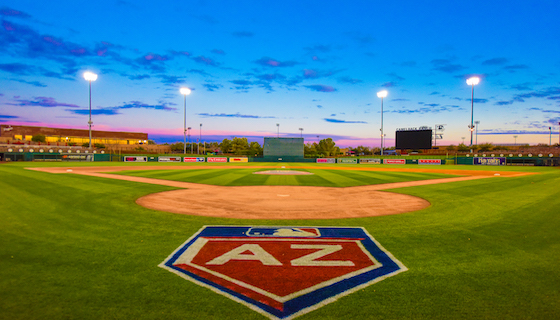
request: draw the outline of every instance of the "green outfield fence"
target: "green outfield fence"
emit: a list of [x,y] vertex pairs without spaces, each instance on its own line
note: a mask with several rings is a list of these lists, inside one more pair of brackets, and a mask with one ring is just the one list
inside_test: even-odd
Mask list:
[[[122,162],[125,156],[119,154],[81,153],[10,152],[0,153],[0,161],[27,161],[50,162],[62,161],[63,162],[89,162],[93,161],[110,162]],[[419,164],[419,159],[434,159],[441,160],[441,165],[474,165],[474,157],[460,156],[435,155],[431,156],[425,155],[415,155],[413,156],[382,156],[338,157],[333,161],[338,164],[347,164],[360,163],[360,158],[367,159],[386,159],[404,159],[406,164]],[[494,157],[482,157],[480,158],[495,159],[501,158],[505,159],[504,165],[513,166],[560,166],[560,156],[552,157],[548,156],[516,156]],[[317,158],[305,158],[298,156],[262,156],[260,157],[249,157],[247,162],[282,162],[313,163],[317,162]],[[125,157],[141,156],[146,157],[147,162],[158,162],[159,156],[170,157],[168,156],[182,157],[182,154],[171,155],[133,154]],[[202,155],[186,155],[190,157],[206,157]]]

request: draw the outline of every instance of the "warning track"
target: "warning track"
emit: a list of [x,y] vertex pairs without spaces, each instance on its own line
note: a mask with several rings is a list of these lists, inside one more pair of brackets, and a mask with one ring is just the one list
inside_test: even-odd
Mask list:
[[[129,170],[178,170],[240,168],[246,169],[279,168],[273,166],[127,166],[120,167],[74,167],[28,168],[32,170],[54,173],[69,173],[176,187],[182,189],[151,194],[137,199],[138,204],[151,209],[189,215],[242,219],[334,219],[378,216],[404,213],[419,210],[430,206],[429,202],[418,197],[382,191],[389,189],[455,182],[494,177],[509,177],[530,174],[522,172],[486,171],[409,168],[382,168],[320,167],[320,169],[341,170],[420,172],[442,173],[463,176],[459,177],[340,188],[296,186],[217,186],[149,178],[126,176],[106,173]],[[290,169],[318,169],[318,167],[290,166]]]

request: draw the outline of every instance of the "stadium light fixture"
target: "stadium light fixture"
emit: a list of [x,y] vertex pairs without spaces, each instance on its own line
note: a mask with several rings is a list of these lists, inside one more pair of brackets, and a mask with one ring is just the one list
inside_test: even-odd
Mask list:
[[383,155],[383,142],[384,138],[383,129],[383,100],[386,96],[387,98],[388,93],[386,90],[382,90],[382,91],[377,92],[377,97],[380,98],[381,98],[381,129],[380,127],[381,135],[381,150],[380,155]]
[[277,128],[277,138],[279,138],[279,125],[281,124],[278,123],[276,124]]
[[303,131],[304,129],[303,128],[299,128],[301,135],[301,139],[303,136]]
[[191,149],[190,152],[192,155],[193,151],[193,147],[192,144],[190,140],[190,133],[191,127],[189,127],[187,128],[188,136],[188,141],[190,145]]
[[197,145],[198,149],[197,153],[200,154],[200,143],[202,142],[201,137],[202,122],[201,124],[200,122],[199,131],[199,143]]
[[186,96],[190,94],[192,90],[186,87],[183,87],[179,90],[182,95],[184,95],[184,154],[186,154],[186,131],[187,133],[186,124]]
[[475,144],[478,145],[478,127],[480,123],[480,121],[474,121],[476,131],[475,134],[476,139],[475,140]]
[[89,119],[88,123],[89,127],[89,149],[92,150],[92,129],[91,110],[91,84],[92,82],[97,80],[98,76],[98,75],[92,72],[88,71],[85,71],[83,75],[84,79],[89,82]]
[[474,86],[479,84],[480,80],[480,78],[476,77],[471,77],[466,81],[469,86],[470,84],[472,88],[471,105],[471,123],[469,127],[469,128],[471,132],[471,137],[470,146],[474,145],[473,144],[473,133],[474,129],[473,118],[474,96]]

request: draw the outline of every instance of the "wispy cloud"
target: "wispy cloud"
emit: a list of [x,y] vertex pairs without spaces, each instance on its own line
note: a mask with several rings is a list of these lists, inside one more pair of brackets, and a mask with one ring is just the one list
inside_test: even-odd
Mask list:
[[518,94],[513,97],[513,100],[520,102],[524,102],[525,100],[524,99],[537,97],[535,98],[546,98],[552,100],[556,100],[557,98],[555,97],[560,96],[560,87],[550,87],[545,89],[537,91],[530,92],[522,94]]
[[52,97],[34,97],[34,100],[20,99],[15,99],[15,103],[6,103],[9,105],[24,107],[43,107],[47,108],[62,107],[81,108],[80,106],[73,104],[58,102]]
[[383,84],[380,86],[387,88],[393,87],[397,85],[396,82],[387,82]]
[[296,65],[300,63],[293,61],[281,61],[268,57],[263,57],[259,59],[252,62],[265,67],[291,67]]
[[38,87],[47,87],[47,85],[42,83],[38,81],[28,81],[20,79],[17,79],[11,78],[10,81],[14,81],[18,82],[32,85]]
[[323,120],[327,122],[334,123],[339,123],[354,124],[358,123],[363,124],[367,124],[367,122],[363,121],[355,121],[343,120],[328,118],[324,118]]
[[336,80],[340,83],[353,84],[363,83],[363,80],[353,78],[346,76],[342,76],[344,77],[340,77]]
[[202,56],[196,56],[198,57],[193,57],[192,60],[200,64],[203,64],[209,66],[219,66],[220,64],[210,58]]
[[213,92],[218,90],[222,88],[223,88],[223,86],[219,84],[207,83],[203,84],[203,86],[209,91]]
[[218,49],[213,49],[211,52],[215,54],[224,55],[226,54],[224,50]]
[[486,60],[482,62],[482,65],[490,66],[503,65],[507,63],[508,61],[508,59],[501,57],[497,58],[494,58]]
[[6,8],[5,6],[0,8],[0,16],[3,16],[15,18],[18,18],[27,19],[32,17],[28,14],[24,12],[7,7]]
[[235,118],[241,118],[262,119],[266,119],[275,118],[277,117],[269,116],[248,115],[238,113],[232,114],[218,113],[220,114],[214,113],[216,114],[206,113],[200,113],[196,114],[206,118],[210,117],[214,117]]
[[319,92],[334,92],[338,90],[334,88],[334,87],[326,85],[306,85],[305,87],[311,90]]
[[432,69],[438,71],[448,73],[454,73],[462,70],[467,68],[459,64],[457,64],[448,59],[435,59],[431,61],[431,62],[433,66]]
[[411,109],[404,107],[402,107],[399,109],[388,111],[384,111],[389,113],[408,114],[421,114],[432,113],[449,112],[459,110],[465,110],[461,107],[456,105],[446,105],[442,106],[438,104],[426,104],[422,103],[425,107],[415,109]]
[[[169,111],[178,110],[170,106],[170,103],[162,103],[153,105],[144,103],[137,101],[131,101],[118,106],[113,106],[109,107],[97,108],[91,110],[92,115],[117,115],[121,114],[120,110],[131,109],[147,109]],[[84,115],[89,114],[89,109],[66,109],[69,113],[80,115]]]
[[254,33],[249,31],[237,31],[230,33],[235,37],[242,38],[246,38],[253,37],[254,35]]
[[0,119],[7,120],[20,118],[18,116],[8,115],[4,115],[0,114]]

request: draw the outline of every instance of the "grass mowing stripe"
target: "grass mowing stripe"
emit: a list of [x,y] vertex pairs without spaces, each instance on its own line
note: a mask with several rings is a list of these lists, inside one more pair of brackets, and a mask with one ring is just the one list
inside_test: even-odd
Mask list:
[[[560,250],[559,191],[560,171],[554,168],[513,168],[512,171],[534,171],[542,174],[511,178],[493,178],[391,190],[423,197],[433,205],[421,211],[401,215],[339,220],[288,221],[219,219],[171,214],[149,210],[134,204],[134,199],[146,194],[173,189],[168,187],[70,174],[51,174],[22,170],[23,166],[38,164],[0,164],[0,222],[0,240],[0,318],[19,319],[150,319],[173,318],[210,319],[263,319],[260,314],[157,267],[160,262],[203,225],[312,225],[365,227],[379,242],[408,267],[408,271],[375,284],[301,317],[307,319],[371,318],[388,319],[555,319],[560,312],[560,271],[557,267]],[[313,179],[329,177],[329,183],[346,180],[317,168]]]

